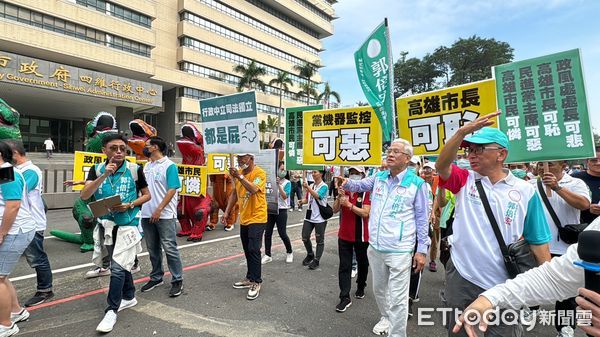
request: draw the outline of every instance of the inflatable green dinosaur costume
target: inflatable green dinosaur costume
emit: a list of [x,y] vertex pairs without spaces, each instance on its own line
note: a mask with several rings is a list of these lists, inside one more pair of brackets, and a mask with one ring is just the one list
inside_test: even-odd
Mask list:
[[[81,252],[93,251],[94,247],[93,232],[96,223],[96,219],[93,216],[87,205],[93,198],[86,201],[78,198],[73,207],[73,216],[78,223],[82,234],[78,234],[56,230],[51,230],[51,234],[63,240],[81,245],[80,248]],[[109,134],[118,132],[115,118],[110,114],[106,112],[99,112],[94,119],[87,123],[86,128],[86,133],[87,137],[85,150],[88,152],[102,153],[102,139]]]
[[7,104],[4,100],[0,98],[0,139],[21,139],[21,135],[20,131],[19,126],[20,115],[18,111]]

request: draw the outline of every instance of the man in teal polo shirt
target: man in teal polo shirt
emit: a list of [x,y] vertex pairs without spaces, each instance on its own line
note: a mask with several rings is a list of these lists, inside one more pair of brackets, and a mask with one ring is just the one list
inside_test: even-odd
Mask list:
[[102,151],[107,157],[107,161],[103,163],[94,165],[89,171],[84,188],[81,192],[81,199],[86,200],[94,196],[96,200],[119,195],[122,203],[112,208],[110,213],[99,218],[97,226],[104,226],[106,233],[101,237],[112,236],[112,244],[108,244],[107,240],[103,241],[111,258],[111,274],[107,301],[108,305],[104,318],[97,327],[98,332],[110,332],[116,322],[117,312],[136,305],[135,290],[131,273],[141,236],[138,227],[140,222],[139,213],[141,205],[150,200],[150,194],[141,166],[125,161],[127,146],[127,139],[121,134],[114,133],[105,137],[102,142]]

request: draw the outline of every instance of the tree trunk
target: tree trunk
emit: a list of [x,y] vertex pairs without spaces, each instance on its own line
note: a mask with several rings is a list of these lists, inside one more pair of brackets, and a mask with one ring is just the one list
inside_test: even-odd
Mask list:
[[280,104],[278,112],[278,116],[277,131],[277,137],[280,138],[281,126],[281,121],[282,103],[282,89],[280,89]]

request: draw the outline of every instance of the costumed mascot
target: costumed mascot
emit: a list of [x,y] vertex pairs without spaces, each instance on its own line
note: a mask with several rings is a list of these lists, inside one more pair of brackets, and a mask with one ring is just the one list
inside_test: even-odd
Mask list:
[[[181,231],[177,233],[177,236],[189,236],[187,241],[197,242],[202,240],[202,236],[211,210],[212,200],[209,195],[197,197],[187,196],[180,196],[178,206],[178,217],[181,227]],[[205,164],[205,158],[203,144],[203,136],[192,123],[186,123],[181,128],[181,138],[176,141],[178,148],[182,155],[182,164],[201,166]]]
[[[52,235],[68,242],[79,244],[81,252],[94,251],[93,231],[96,221],[88,207],[88,203],[93,201],[93,197],[86,201],[78,198],[73,207],[73,216],[78,223],[80,228],[81,234],[77,234],[58,230],[53,230],[50,232]],[[99,112],[94,119],[87,123],[86,128],[86,132],[87,138],[85,146],[86,152],[102,153],[102,139],[108,134],[118,132],[115,118],[110,114],[106,112]]]
[[21,135],[19,126],[20,116],[19,112],[6,103],[3,99],[0,98],[0,140],[5,139],[21,139]]
[[128,146],[135,152],[137,160],[148,160],[148,158],[143,154],[143,150],[145,146],[146,142],[149,138],[157,136],[157,132],[155,128],[147,123],[140,119],[133,119],[129,124],[129,128],[132,136],[128,140]]

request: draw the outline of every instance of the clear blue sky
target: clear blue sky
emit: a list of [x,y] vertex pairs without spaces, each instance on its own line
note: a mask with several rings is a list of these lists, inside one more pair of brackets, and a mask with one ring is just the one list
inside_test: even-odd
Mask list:
[[354,62],[353,54],[375,27],[388,16],[394,61],[398,59],[401,51],[409,52],[408,57],[421,57],[442,45],[450,46],[457,39],[475,35],[507,42],[514,48],[514,61],[521,60],[576,48],[581,48],[588,106],[593,127],[600,131],[600,56],[600,1],[592,0],[449,0],[445,1],[421,0],[340,0],[334,7],[339,18],[334,21],[335,35],[324,40],[325,51],[320,55],[326,67],[321,71],[323,79],[330,82],[331,88],[340,94],[343,105],[353,105],[358,101],[366,101],[358,82]]

